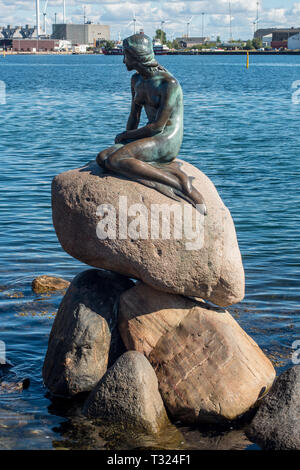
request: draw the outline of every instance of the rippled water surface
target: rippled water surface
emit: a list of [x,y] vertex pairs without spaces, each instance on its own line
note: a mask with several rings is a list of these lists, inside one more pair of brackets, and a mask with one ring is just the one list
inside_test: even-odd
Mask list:
[[[22,392],[0,391],[0,448],[34,449],[89,447],[86,436],[97,434],[95,448],[140,447],[139,437],[123,442],[101,435],[86,423],[68,422],[69,413],[65,407],[51,403],[42,384],[41,370],[51,324],[62,295],[34,295],[31,290],[31,280],[39,274],[58,275],[70,280],[85,267],[62,251],[51,223],[50,183],[54,175],[71,168],[75,168],[94,158],[98,151],[112,143],[115,135],[123,130],[130,107],[129,75],[122,63],[122,57],[82,56],[8,56],[0,59],[0,79],[6,83],[7,103],[0,106],[0,221],[0,338],[6,345],[7,358],[13,366],[6,375],[7,382],[30,378],[31,386]],[[245,69],[245,56],[221,56],[165,56],[160,61],[181,81],[185,99],[185,133],[181,156],[206,173],[213,181],[234,219],[245,267],[247,288],[245,300],[230,310],[241,325],[258,343],[273,361],[278,371],[291,366],[292,342],[300,338],[299,250],[300,246],[299,186],[300,158],[299,105],[292,104],[292,82],[300,79],[300,56],[252,57],[250,69]],[[238,430],[218,437],[202,435],[198,430],[181,429],[189,444],[188,448],[244,448],[251,445]],[[177,437],[171,436],[169,442],[160,445],[173,447]]]

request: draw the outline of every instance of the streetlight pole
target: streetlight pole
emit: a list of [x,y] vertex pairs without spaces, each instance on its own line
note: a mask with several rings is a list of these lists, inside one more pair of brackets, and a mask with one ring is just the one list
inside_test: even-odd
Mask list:
[[229,17],[230,27],[230,41],[232,41],[232,15],[231,4],[231,0],[229,0],[229,15],[230,19]]

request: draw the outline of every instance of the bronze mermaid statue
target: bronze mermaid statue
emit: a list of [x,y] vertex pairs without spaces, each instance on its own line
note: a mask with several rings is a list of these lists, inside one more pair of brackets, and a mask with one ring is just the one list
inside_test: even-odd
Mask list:
[[[208,213],[202,196],[193,186],[191,177],[187,176],[180,168],[182,164],[175,160],[179,152],[183,138],[183,96],[181,87],[177,80],[163,67],[156,61],[153,50],[152,40],[146,35],[140,33],[129,37],[123,41],[124,61],[128,71],[136,70],[131,80],[132,101],[130,114],[125,131],[116,136],[114,145],[100,152],[97,156],[97,163],[104,169],[118,174],[151,187],[176,200],[184,199],[195,206],[203,213]],[[138,128],[143,106],[149,122],[144,127]]]

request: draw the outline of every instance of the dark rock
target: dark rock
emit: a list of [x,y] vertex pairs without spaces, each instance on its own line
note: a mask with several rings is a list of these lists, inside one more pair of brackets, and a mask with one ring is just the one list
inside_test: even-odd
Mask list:
[[263,448],[267,450],[300,450],[300,366],[294,366],[283,373],[278,377],[270,391],[266,396],[262,398],[258,411],[246,432],[248,437]]
[[4,376],[9,373],[11,368],[13,367],[12,364],[5,362],[7,363],[0,363],[0,379]]
[[102,420],[106,423],[112,423],[126,426],[126,428],[149,432],[155,434],[163,427],[168,424],[168,420],[161,396],[158,390],[158,382],[154,371],[149,362],[142,353],[134,351],[129,351],[121,356],[111,368],[106,373],[89,396],[84,406],[83,412],[89,418],[94,418]]
[[73,396],[78,393],[91,391],[109,367],[125,350],[117,328],[117,316],[119,297],[124,290],[131,288],[135,284],[127,278],[107,271],[92,269],[84,272],[75,277],[61,303],[53,325],[49,340],[48,348],[43,369],[43,376],[45,384],[53,395]]

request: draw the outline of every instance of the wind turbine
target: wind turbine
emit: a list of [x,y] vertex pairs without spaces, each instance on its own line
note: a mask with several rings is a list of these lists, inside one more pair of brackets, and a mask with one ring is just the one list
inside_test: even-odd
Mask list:
[[46,0],[43,14],[43,30],[46,37],[47,32],[46,34],[46,30],[47,22],[46,15],[47,17],[47,12],[46,12],[48,4],[48,0]]
[[189,36],[190,24],[193,18],[193,16],[188,19],[186,25],[187,23],[187,38],[189,38]]
[[133,30],[135,35],[136,33],[136,28],[137,24],[140,24],[138,25],[143,26],[141,22],[138,21],[140,20],[137,20],[134,10],[133,13],[133,17],[132,21],[129,22],[127,26],[128,27],[133,24]]
[[161,21],[160,22],[161,38],[161,44],[163,44],[163,40],[164,26],[168,21],[169,20],[164,20],[161,16],[160,19]]

